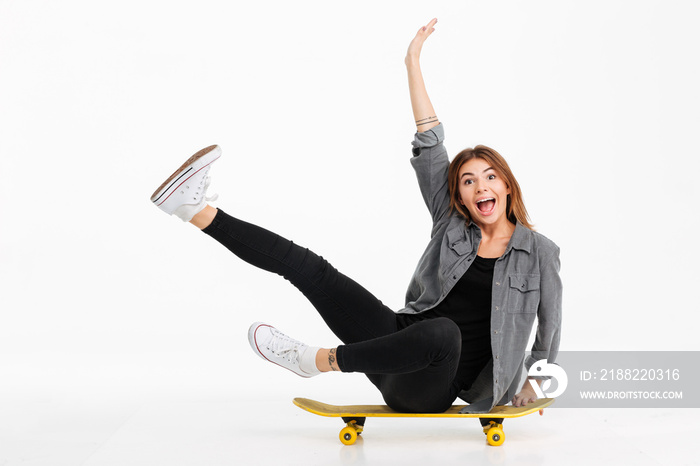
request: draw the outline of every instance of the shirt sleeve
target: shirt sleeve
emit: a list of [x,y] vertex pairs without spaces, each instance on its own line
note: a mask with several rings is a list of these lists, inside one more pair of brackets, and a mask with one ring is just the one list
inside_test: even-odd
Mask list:
[[527,372],[537,360],[546,359],[548,363],[554,363],[558,353],[561,329],[562,309],[562,284],[559,274],[560,269],[559,251],[557,247],[540,268],[540,301],[537,313],[538,322],[535,340],[530,353],[525,361],[525,368]]
[[434,223],[447,214],[449,206],[449,191],[447,178],[449,163],[446,150],[443,144],[444,136],[444,131],[442,123],[424,132],[416,132],[413,143],[413,156],[411,162],[416,174],[423,199],[431,214]]

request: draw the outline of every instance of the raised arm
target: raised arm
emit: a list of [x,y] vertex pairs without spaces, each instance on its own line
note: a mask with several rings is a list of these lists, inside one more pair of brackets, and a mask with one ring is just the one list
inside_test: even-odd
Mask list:
[[437,18],[434,18],[425,26],[418,30],[417,34],[411,42],[409,46],[405,60],[408,74],[410,96],[414,118],[416,122],[417,131],[424,132],[438,125],[439,122],[427,93],[420,67],[419,59],[423,44],[430,35],[435,30],[434,27],[437,22]]
[[434,225],[449,212],[449,191],[447,182],[449,161],[446,150],[443,144],[444,135],[443,126],[438,120],[426,90],[420,68],[419,60],[422,47],[426,39],[434,30],[437,19],[433,19],[418,31],[409,46],[405,61],[408,73],[410,97],[417,128],[417,132],[414,137],[411,162],[416,173],[419,186],[424,200],[431,214]]

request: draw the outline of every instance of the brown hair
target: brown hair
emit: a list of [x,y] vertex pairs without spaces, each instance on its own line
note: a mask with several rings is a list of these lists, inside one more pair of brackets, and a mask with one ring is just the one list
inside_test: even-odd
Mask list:
[[534,230],[525,207],[520,187],[505,159],[496,151],[486,146],[478,145],[473,148],[469,148],[462,151],[454,158],[450,164],[448,172],[448,179],[450,199],[450,214],[456,210],[470,223],[472,220],[467,208],[460,203],[459,186],[459,171],[464,163],[475,158],[480,158],[486,161],[499,175],[503,177],[507,186],[511,191],[507,199],[506,214],[509,221],[515,224],[519,222],[530,230]]

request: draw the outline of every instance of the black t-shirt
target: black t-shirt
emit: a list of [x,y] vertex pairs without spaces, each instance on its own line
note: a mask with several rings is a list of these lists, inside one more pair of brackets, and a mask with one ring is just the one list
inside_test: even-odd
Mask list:
[[439,317],[446,317],[452,320],[459,326],[462,337],[462,347],[458,370],[455,382],[459,383],[464,390],[468,389],[492,356],[490,334],[492,286],[494,268],[497,258],[483,258],[477,255],[474,262],[442,302],[434,308],[419,314],[398,314],[406,323],[419,321]]

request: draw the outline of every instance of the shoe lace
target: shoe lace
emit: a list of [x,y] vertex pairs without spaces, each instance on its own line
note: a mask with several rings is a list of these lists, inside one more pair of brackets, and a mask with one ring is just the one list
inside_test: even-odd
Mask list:
[[211,182],[211,178],[208,174],[209,170],[208,166],[205,172],[205,175],[200,184],[202,187],[202,191],[205,195],[205,201],[209,202],[212,201],[216,201],[218,198],[218,193],[214,193],[211,197],[206,196],[206,192]]
[[274,337],[270,343],[269,350],[279,357],[298,364],[300,361],[300,350],[302,344],[298,341],[274,329]]

